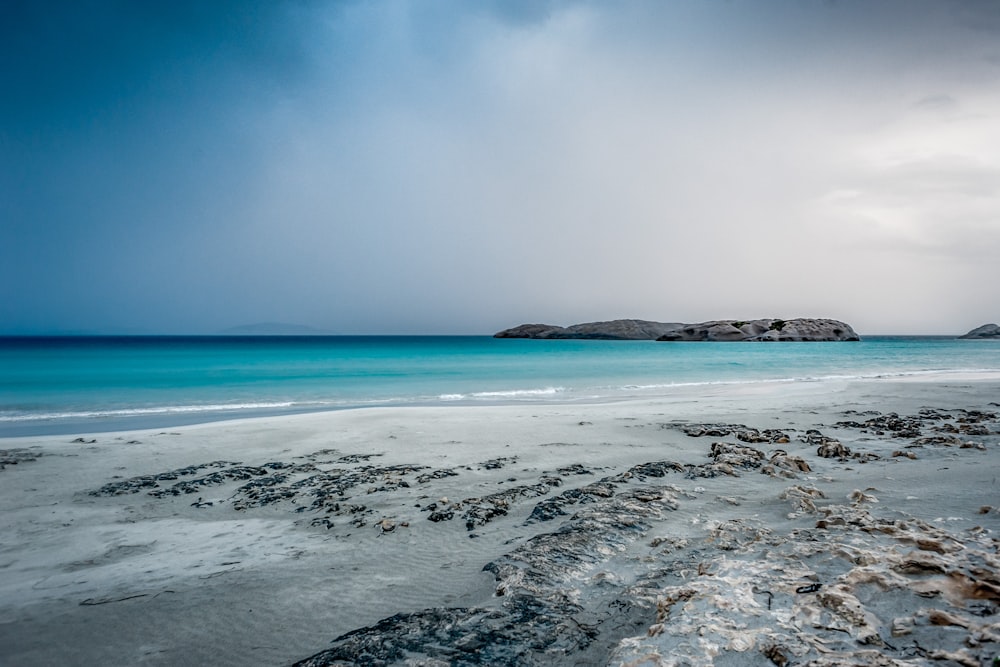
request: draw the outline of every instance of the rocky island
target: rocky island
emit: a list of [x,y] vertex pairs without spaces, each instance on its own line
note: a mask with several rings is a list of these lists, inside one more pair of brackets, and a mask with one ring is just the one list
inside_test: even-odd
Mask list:
[[764,342],[785,341],[859,341],[860,338],[850,325],[837,320],[827,319],[800,318],[791,320],[771,319],[761,319],[749,321],[726,320],[687,325],[658,337],[658,341],[759,341]]
[[959,338],[963,339],[979,339],[1000,338],[1000,325],[993,323],[983,325],[972,330]]
[[495,338],[567,339],[690,341],[781,341],[857,341],[861,339],[851,326],[841,321],[829,319],[801,318],[788,320],[768,318],[747,321],[733,320],[718,320],[694,324],[668,323],[629,319],[577,324],[567,327],[545,324],[525,324],[495,333]]
[[655,340],[661,336],[685,326],[683,323],[669,323],[632,319],[620,319],[611,321],[582,323],[567,327],[545,324],[524,324],[495,333],[494,338],[568,339],[631,340]]

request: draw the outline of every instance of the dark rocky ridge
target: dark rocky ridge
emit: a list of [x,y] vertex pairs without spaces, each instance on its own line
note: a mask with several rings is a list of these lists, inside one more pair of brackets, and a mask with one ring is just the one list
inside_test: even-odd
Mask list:
[[977,339],[1000,338],[1000,325],[993,323],[983,325],[972,330],[959,338],[963,339]]
[[635,340],[654,340],[661,336],[684,326],[684,323],[668,323],[631,319],[622,319],[610,321],[583,323],[567,327],[545,324],[525,324],[495,333],[494,338],[568,339]]
[[796,341],[857,341],[861,339],[851,326],[841,321],[829,319],[801,318],[792,320],[770,319],[761,319],[749,321],[726,320],[687,325],[656,338],[661,341],[746,341],[777,342]]
[[545,324],[525,324],[495,333],[495,338],[635,340],[691,341],[859,341],[859,336],[850,325],[838,320],[806,318],[787,320],[769,318],[748,321],[730,320],[711,321],[694,324],[668,323],[629,319],[577,324],[567,327]]
[[[670,656],[677,665],[735,664],[824,666],[929,664],[924,657],[947,664],[979,665],[996,655],[995,617],[1000,596],[993,534],[979,526],[961,533],[908,516],[876,511],[877,497],[858,490],[848,495],[849,505],[798,477],[813,468],[797,455],[798,465],[783,470],[767,464],[767,453],[746,444],[713,441],[706,462],[650,461],[541,499],[523,525],[547,525],[537,533],[510,541],[511,549],[487,562],[482,570],[494,576],[493,603],[476,607],[439,607],[399,613],[335,637],[327,648],[296,663],[294,667],[332,667],[342,665],[566,666],[584,664],[653,664],[650,657]],[[696,535],[683,530],[690,517],[670,518],[696,501],[706,490],[676,485],[682,479],[738,478],[755,472],[773,479],[773,497],[789,509],[787,529],[765,526],[753,514],[725,520]],[[985,428],[990,446],[995,446],[996,412],[927,410],[915,415],[864,413],[868,420],[831,426],[844,431],[890,428],[883,438],[862,441],[888,454],[897,439],[922,435],[923,430],[974,424]],[[791,444],[791,429],[760,429],[738,424],[695,424],[675,422],[658,425],[694,436],[732,437],[742,442]],[[893,466],[898,459],[864,451],[843,458],[808,452],[816,443],[841,443],[812,429],[796,437],[821,475],[869,461]],[[903,600],[913,616],[899,616],[891,600]],[[718,497],[739,507],[739,498]],[[776,449],[770,461],[787,454]],[[979,514],[996,512],[987,505]]]

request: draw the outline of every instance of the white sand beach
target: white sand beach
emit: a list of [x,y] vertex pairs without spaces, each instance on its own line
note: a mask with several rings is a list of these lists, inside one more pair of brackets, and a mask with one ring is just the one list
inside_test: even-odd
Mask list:
[[0,451],[0,665],[283,665],[313,657],[307,664],[988,665],[1000,652],[1000,418],[1000,378],[930,376],[918,379],[680,387],[657,399],[622,403],[366,409],[125,432],[3,439]]

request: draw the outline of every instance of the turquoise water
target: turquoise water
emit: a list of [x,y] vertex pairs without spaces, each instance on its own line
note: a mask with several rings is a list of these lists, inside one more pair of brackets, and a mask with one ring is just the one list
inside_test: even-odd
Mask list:
[[214,337],[94,337],[0,338],[0,436],[163,426],[237,417],[366,406],[608,400],[649,396],[675,385],[788,381],[813,381],[950,372],[1000,372],[1000,342],[926,337],[869,337],[859,343],[659,343],[651,341],[547,341],[466,337]]

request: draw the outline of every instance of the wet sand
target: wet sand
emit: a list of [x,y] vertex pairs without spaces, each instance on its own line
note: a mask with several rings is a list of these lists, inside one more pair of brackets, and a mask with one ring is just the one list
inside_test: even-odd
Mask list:
[[1000,380],[931,377],[908,381],[825,382],[679,388],[657,399],[625,403],[374,409],[246,420],[137,432],[3,439],[0,446],[0,664],[163,665],[398,664],[985,665],[1000,652],[999,506]]

